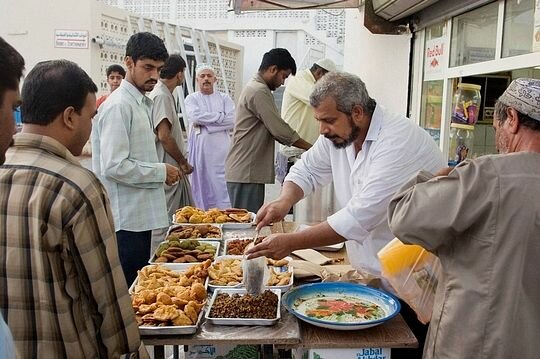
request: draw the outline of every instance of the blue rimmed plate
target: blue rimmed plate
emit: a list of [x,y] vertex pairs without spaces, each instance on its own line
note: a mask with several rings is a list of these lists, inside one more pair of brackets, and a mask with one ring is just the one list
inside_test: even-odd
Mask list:
[[327,283],[316,283],[303,285],[292,289],[282,297],[282,303],[287,310],[303,321],[321,327],[338,330],[355,330],[369,328],[380,324],[394,317],[400,311],[400,303],[395,297],[382,291],[359,284],[340,282],[331,282]]

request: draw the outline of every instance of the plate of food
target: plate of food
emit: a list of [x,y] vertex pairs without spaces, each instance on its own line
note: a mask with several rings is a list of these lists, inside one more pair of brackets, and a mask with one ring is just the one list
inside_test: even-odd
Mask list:
[[207,298],[207,274],[206,270],[210,264],[210,260],[181,270],[171,270],[159,265],[151,265],[143,267],[129,290],[131,296],[133,309],[136,315],[140,333],[149,335],[184,334],[190,334],[195,333],[203,317],[203,313]]
[[209,240],[183,239],[185,240],[168,240],[160,243],[154,254],[149,261],[150,264],[162,264],[175,269],[175,264],[178,268],[182,268],[188,265],[209,260],[213,261],[217,253],[219,253],[220,241]]
[[338,330],[355,330],[369,328],[380,324],[392,318],[399,313],[400,303],[395,297],[380,290],[359,284],[340,282],[330,282],[328,283],[316,283],[299,286],[284,294],[282,302],[285,308],[299,319],[316,326]]
[[[243,275],[243,256],[239,255],[226,255],[217,257],[214,263],[208,268],[209,282],[209,290],[232,288],[244,288]],[[292,265],[290,265],[292,258],[288,257],[280,260],[267,259],[267,273],[264,274],[266,279],[265,288],[270,289],[276,289],[284,292],[288,290],[292,287],[294,280],[294,270]]]
[[257,295],[249,295],[245,289],[217,289],[213,293],[206,316],[207,320],[216,325],[274,325],[279,321],[281,316],[280,309],[281,291],[276,289],[268,289]]
[[231,208],[225,209],[212,208],[206,211],[201,209],[190,206],[185,206],[177,210],[173,216],[172,220],[174,224],[217,224],[221,225],[225,228],[232,229],[239,229],[250,228],[255,222],[255,214],[244,209]]
[[183,224],[181,225],[174,225],[170,226],[166,236],[166,240],[198,239],[215,240],[222,240],[222,231],[220,225],[212,224],[199,224],[197,225]]

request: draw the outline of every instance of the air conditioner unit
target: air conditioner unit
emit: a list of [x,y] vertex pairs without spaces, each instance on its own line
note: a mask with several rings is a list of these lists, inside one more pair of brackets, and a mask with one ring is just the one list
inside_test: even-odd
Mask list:
[[413,14],[429,6],[438,1],[439,0],[372,0],[374,10],[375,14],[389,21],[393,21],[398,20]]

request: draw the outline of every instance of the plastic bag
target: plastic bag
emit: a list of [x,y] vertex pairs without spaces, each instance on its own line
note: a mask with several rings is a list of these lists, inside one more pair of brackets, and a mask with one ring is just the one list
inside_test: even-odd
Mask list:
[[260,257],[253,259],[243,259],[243,281],[245,285],[247,293],[252,295],[256,295],[261,294],[263,290],[265,285],[269,278],[267,265],[266,262],[266,257]]
[[378,256],[380,260],[381,266],[382,277],[390,283],[398,296],[408,304],[416,313],[419,321],[426,324],[430,321],[432,312],[435,294],[438,283],[442,275],[442,270],[439,259],[434,255],[417,245],[406,245],[396,238],[378,252]]

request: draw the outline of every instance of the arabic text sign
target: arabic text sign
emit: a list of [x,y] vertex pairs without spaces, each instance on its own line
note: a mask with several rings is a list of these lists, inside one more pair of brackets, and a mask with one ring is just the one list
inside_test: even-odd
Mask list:
[[89,44],[89,36],[88,31],[80,30],[55,30],[55,48],[68,48],[83,49],[87,49]]

